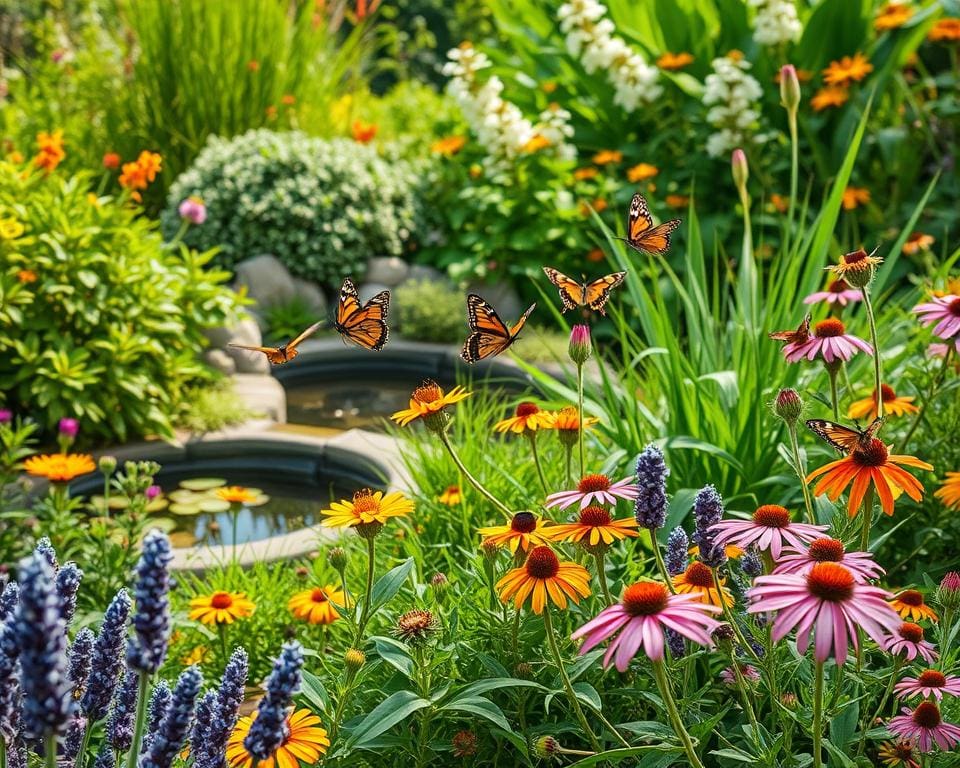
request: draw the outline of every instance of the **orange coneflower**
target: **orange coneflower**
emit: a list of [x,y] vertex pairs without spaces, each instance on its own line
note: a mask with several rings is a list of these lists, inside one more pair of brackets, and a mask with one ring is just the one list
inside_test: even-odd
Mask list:
[[847,508],[850,515],[855,515],[860,508],[868,488],[872,482],[879,497],[883,513],[892,516],[895,499],[903,492],[916,502],[923,497],[923,485],[899,465],[904,465],[932,471],[933,466],[913,456],[890,454],[887,446],[880,439],[872,438],[867,448],[857,448],[843,458],[829,463],[810,473],[806,479],[808,483],[818,477],[823,476],[814,489],[814,495],[818,496],[826,493],[834,503],[852,482]]
[[384,495],[382,491],[373,492],[369,489],[363,489],[354,493],[352,500],[343,500],[332,502],[331,508],[320,511],[325,518],[322,524],[325,527],[353,527],[375,523],[383,526],[391,517],[405,517],[413,511],[414,503],[399,492],[394,492]]
[[450,485],[438,496],[437,501],[440,503],[450,506],[455,506],[460,504],[462,500],[462,492],[459,485]]
[[494,426],[495,432],[502,433],[508,431],[518,434],[522,434],[535,431],[539,428],[550,428],[552,421],[551,413],[539,409],[537,405],[531,402],[523,402],[517,405],[514,416],[500,421]]
[[190,600],[190,607],[189,618],[208,625],[230,624],[239,619],[247,618],[252,615],[255,609],[255,604],[247,598],[245,592],[235,592],[217,591],[209,595],[200,596]]
[[638,523],[633,517],[613,520],[609,511],[602,506],[592,505],[580,510],[577,522],[555,524],[546,529],[545,535],[553,541],[562,542],[576,542],[593,548],[599,544],[608,545],[617,540],[640,535],[636,530]]
[[331,745],[326,730],[320,726],[321,719],[307,709],[298,709],[287,717],[284,739],[273,755],[261,762],[247,751],[244,742],[257,715],[240,717],[228,740],[225,755],[230,768],[295,768],[302,763],[315,766]]
[[846,87],[838,86],[827,86],[818,90],[811,98],[810,102],[812,107],[815,111],[819,112],[832,107],[839,107],[845,104],[849,99],[849,91]]
[[844,210],[853,210],[870,202],[871,198],[871,194],[869,189],[861,187],[847,186],[844,190],[842,196],[842,206]]
[[666,52],[657,59],[656,64],[660,69],[671,71],[679,70],[687,66],[693,62],[694,58],[690,53],[682,52],[675,54],[670,52]]
[[889,604],[903,618],[912,621],[927,619],[935,623],[939,620],[935,611],[926,604],[922,593],[913,589],[907,589],[896,594]]
[[712,570],[702,562],[694,561],[688,565],[684,573],[672,577],[672,581],[675,591],[680,594],[688,593],[697,595],[700,602],[721,607],[725,605],[729,607],[734,605],[734,599],[725,585],[725,579],[720,580],[720,590],[719,593],[714,582]]
[[914,255],[922,250],[929,250],[936,240],[933,236],[922,232],[917,231],[912,233],[902,247],[902,252],[907,255]]
[[404,426],[419,418],[430,419],[443,412],[445,408],[470,396],[471,393],[466,391],[462,386],[457,386],[447,393],[435,382],[428,379],[421,384],[413,393],[409,402],[409,407],[392,414],[391,419],[397,422],[400,426]]
[[890,2],[881,8],[876,17],[874,22],[874,26],[877,31],[887,31],[901,27],[911,18],[914,12],[912,8],[902,3],[896,2]]
[[928,40],[935,42],[960,42],[960,18],[945,18],[937,21],[931,28],[927,36]]
[[518,548],[525,552],[533,547],[548,543],[549,537],[545,530],[546,521],[529,511],[516,512],[508,524],[497,526],[491,526],[478,529],[478,533],[484,537],[483,543],[498,546],[508,546],[512,554],[516,552]]
[[592,162],[597,165],[602,165],[622,162],[623,154],[620,150],[601,150],[592,157]]
[[40,455],[32,456],[25,461],[24,468],[28,474],[43,477],[53,483],[68,483],[77,477],[94,471],[96,467],[91,456],[87,454],[58,454]]
[[627,169],[627,178],[630,183],[635,183],[653,178],[659,174],[659,169],[654,165],[646,163],[640,163]]
[[823,71],[823,81],[829,85],[846,86],[853,82],[862,80],[873,70],[873,66],[862,53],[858,52],[851,56],[845,56],[838,60],[830,63]]
[[[898,396],[891,386],[882,383],[881,388],[881,396],[885,413],[896,416],[903,415],[907,413],[917,413],[920,409],[913,404],[915,396]],[[847,416],[852,419],[876,418],[878,414],[876,390],[873,390],[870,396],[854,402],[849,406]]]
[[532,594],[532,607],[535,613],[541,614],[549,601],[561,609],[567,608],[567,598],[577,604],[580,597],[586,597],[590,595],[589,573],[584,567],[572,562],[561,562],[548,546],[538,546],[532,550],[523,566],[512,569],[495,584],[502,602],[508,602],[512,596],[516,609],[520,609]]
[[288,602],[288,608],[294,617],[305,620],[309,623],[315,625],[328,625],[339,619],[340,615],[334,605],[347,606],[345,595],[342,590],[332,584],[302,591],[292,596]]
[[22,284],[28,284],[36,282],[38,279],[37,273],[29,269],[21,269],[16,273],[17,280]]
[[960,472],[947,472],[944,480],[937,491],[933,494],[936,498],[940,499],[945,506],[950,509],[960,509]]
[[587,167],[578,168],[573,171],[573,178],[578,181],[583,180],[588,180],[596,178],[599,174],[599,170],[595,167],[589,166]]
[[360,120],[356,120],[352,123],[351,132],[353,138],[356,142],[365,144],[371,142],[375,138],[378,131],[378,125],[374,123],[366,123]]

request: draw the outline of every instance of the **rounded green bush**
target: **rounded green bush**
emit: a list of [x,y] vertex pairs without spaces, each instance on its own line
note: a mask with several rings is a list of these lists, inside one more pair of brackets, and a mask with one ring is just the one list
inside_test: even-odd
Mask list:
[[177,210],[181,200],[194,195],[204,200],[208,217],[202,225],[189,227],[184,239],[189,245],[202,249],[219,246],[218,262],[229,268],[244,259],[266,253],[278,257],[292,273],[335,288],[345,275],[360,280],[368,258],[377,255],[400,255],[416,230],[420,216],[416,190],[420,173],[409,161],[383,159],[374,147],[343,139],[323,140],[298,132],[274,132],[263,128],[229,140],[212,137],[191,167],[173,183],[162,219],[165,232],[171,236],[182,226]]
[[462,341],[468,331],[466,325],[464,314],[464,295],[442,282],[423,280],[407,282],[395,289],[398,325],[402,336],[420,341],[443,343],[456,343]]

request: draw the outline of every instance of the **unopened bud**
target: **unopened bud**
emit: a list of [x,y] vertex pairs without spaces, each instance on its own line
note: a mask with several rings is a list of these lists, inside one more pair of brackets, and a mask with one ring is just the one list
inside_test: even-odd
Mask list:
[[327,554],[327,558],[329,563],[341,576],[347,565],[347,556],[345,550],[341,547],[337,546],[330,549]]
[[936,592],[936,599],[939,604],[947,609],[955,609],[960,608],[960,573],[954,571],[950,571],[944,576],[939,585]]
[[590,356],[592,351],[589,325],[578,324],[573,326],[570,337],[569,346],[569,355],[572,361],[579,367],[583,365]]
[[113,456],[109,455],[105,455],[100,457],[98,464],[101,473],[108,477],[116,470],[117,464],[117,459]]
[[350,648],[345,653],[344,658],[344,662],[348,670],[354,672],[359,671],[364,665],[366,661],[366,656],[361,650],[354,648]]
[[796,423],[801,415],[803,407],[803,402],[796,390],[788,388],[779,390],[774,403],[775,413],[785,422],[791,425]]
[[797,110],[801,97],[799,78],[795,67],[789,63],[781,67],[780,72],[780,87],[781,103],[788,112],[793,113]]
[[553,736],[545,735],[536,739],[533,744],[533,750],[536,756],[541,759],[549,759],[559,754],[561,747],[560,743]]
[[741,196],[745,195],[747,182],[749,177],[749,170],[747,158],[743,150],[738,148],[733,151],[731,158],[731,169],[733,180]]

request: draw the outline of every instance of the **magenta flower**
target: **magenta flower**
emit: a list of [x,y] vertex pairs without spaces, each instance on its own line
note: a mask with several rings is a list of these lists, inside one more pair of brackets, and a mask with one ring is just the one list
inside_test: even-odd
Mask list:
[[906,677],[896,684],[894,691],[902,698],[909,698],[919,695],[925,698],[934,697],[938,700],[942,700],[944,693],[954,696],[960,696],[960,677],[952,675],[948,676],[936,669],[926,669],[917,678]]
[[604,474],[594,474],[585,476],[581,479],[576,490],[561,491],[548,495],[545,507],[564,509],[578,502],[581,510],[593,504],[601,505],[606,504],[615,505],[618,499],[625,499],[632,500],[637,498],[639,491],[636,485],[636,478],[631,476],[614,483]]
[[937,652],[932,644],[924,639],[924,630],[920,625],[910,622],[903,622],[889,637],[879,644],[882,649],[894,655],[903,653],[910,662],[918,656],[929,664],[933,663],[938,657]]
[[584,654],[604,641],[613,637],[603,658],[603,667],[608,667],[613,659],[619,672],[625,671],[633,658],[642,647],[648,657],[654,662],[663,660],[665,643],[664,629],[669,629],[698,644],[708,646],[712,643],[711,633],[721,624],[708,614],[720,612],[721,608],[699,602],[700,596],[695,594],[670,594],[666,586],[657,582],[645,581],[631,585],[624,590],[621,602],[607,608],[572,634],[572,639],[586,638],[579,653]]
[[842,279],[832,280],[825,290],[812,293],[804,298],[804,304],[812,304],[822,302],[832,304],[836,303],[843,307],[850,303],[862,300],[862,295],[860,291],[852,288]]
[[[759,671],[751,665],[742,663],[739,667],[740,674],[748,685],[758,682],[761,678]],[[721,672],[720,677],[723,683],[729,686],[738,686],[738,681],[735,671],[732,666],[726,668]]]
[[162,490],[159,485],[150,485],[145,491],[145,497],[149,502],[155,499],[161,494]]
[[873,349],[868,343],[857,337],[847,333],[843,322],[835,318],[828,318],[819,322],[814,326],[811,338],[804,342],[791,342],[782,349],[785,359],[789,362],[798,362],[805,358],[812,362],[819,354],[828,364],[837,360],[849,361],[858,350],[873,355]]
[[817,538],[810,543],[808,548],[789,547],[784,549],[782,556],[778,558],[773,571],[774,574],[786,573],[806,575],[813,566],[820,562],[837,562],[847,568],[857,581],[864,582],[878,578],[886,571],[874,561],[871,552],[846,552],[842,541],[831,538]]
[[823,662],[833,655],[838,665],[845,663],[850,642],[858,649],[857,626],[879,643],[902,624],[901,617],[884,601],[892,596],[885,590],[858,582],[847,568],[831,561],[815,564],[806,575],[792,574],[775,574],[757,577],[747,593],[750,603],[748,613],[777,612],[772,631],[772,640],[777,643],[793,630],[797,631],[796,648],[801,655],[807,651],[812,633],[814,637],[814,657],[817,662]]
[[942,750],[949,751],[960,743],[960,727],[943,721],[939,707],[931,701],[923,701],[913,710],[906,708],[901,709],[903,714],[892,718],[887,724],[887,729],[900,738],[914,742],[920,752],[930,752],[934,743]]
[[201,198],[194,196],[190,196],[181,202],[178,208],[178,212],[181,218],[195,225],[200,225],[206,220],[207,212],[204,202]]
[[791,522],[790,513],[786,508],[778,505],[762,505],[753,514],[751,520],[724,520],[711,527],[715,545],[720,546],[731,544],[744,549],[754,546],[762,551],[769,550],[774,559],[779,559],[782,547],[787,544],[799,549],[818,538],[827,530],[828,526],[822,526]]
[[0,409],[0,424],[6,424],[11,422],[13,418],[13,414],[11,410],[7,409]]
[[576,324],[571,330],[568,349],[569,356],[574,361],[577,366],[582,366],[590,356],[592,351],[589,325],[581,324]]
[[949,339],[960,333],[960,297],[952,295],[947,295],[942,297],[935,297],[929,302],[920,304],[913,308],[913,312],[918,313],[921,324],[925,326],[936,324],[932,332],[942,339]]
[[61,418],[58,424],[58,431],[60,436],[68,438],[75,438],[79,431],[79,421],[73,418]]

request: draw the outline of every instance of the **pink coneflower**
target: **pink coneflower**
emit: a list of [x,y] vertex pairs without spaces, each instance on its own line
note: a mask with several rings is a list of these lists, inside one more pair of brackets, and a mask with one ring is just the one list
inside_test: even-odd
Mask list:
[[750,614],[777,611],[772,632],[772,640],[777,643],[793,630],[797,630],[796,646],[799,653],[805,653],[810,643],[811,632],[814,636],[814,659],[822,663],[833,654],[838,665],[845,662],[850,642],[858,649],[857,626],[879,643],[901,625],[901,619],[885,601],[891,594],[881,589],[858,582],[847,568],[832,562],[816,563],[806,575],[790,574],[774,574],[757,577],[747,595],[751,603],[747,610]]
[[711,633],[721,624],[708,614],[721,612],[720,608],[699,602],[698,596],[693,594],[671,594],[665,585],[658,582],[646,581],[631,585],[624,590],[621,602],[605,609],[592,620],[574,632],[571,639],[587,638],[579,651],[583,655],[602,642],[616,635],[610,643],[602,661],[605,668],[615,658],[616,668],[623,673],[641,646],[652,661],[663,661],[665,641],[664,629],[668,628],[692,641],[704,646],[711,645]]
[[913,312],[918,314],[921,325],[928,326],[936,323],[932,333],[943,339],[949,339],[960,333],[960,296],[947,295],[942,297],[935,297],[929,302],[920,304],[913,308]]
[[951,346],[955,347],[956,352],[960,354],[960,336],[958,336],[955,342],[947,343],[933,343],[928,346],[927,351],[927,357],[945,357],[950,350]]
[[960,727],[943,721],[939,707],[931,701],[923,701],[913,710],[902,708],[903,714],[892,718],[887,724],[887,729],[900,738],[912,741],[921,752],[930,752],[934,743],[942,750],[948,751],[954,748],[960,741]]
[[941,701],[944,693],[954,696],[960,696],[960,677],[952,675],[948,676],[935,669],[926,669],[916,678],[906,677],[896,684],[894,691],[902,698],[910,698],[918,695],[926,698],[933,697]]
[[819,322],[814,326],[812,338],[803,343],[789,343],[782,349],[787,362],[798,362],[802,359],[814,360],[819,354],[828,364],[837,360],[848,361],[858,350],[873,355],[873,349],[868,343],[857,337],[847,333],[843,322],[835,318],[828,318]]
[[[740,673],[746,683],[751,684],[758,682],[761,678],[759,671],[754,667],[747,664],[739,665]],[[726,668],[721,672],[720,677],[723,683],[729,686],[737,686],[738,682],[735,670],[732,666]]]
[[606,504],[616,505],[618,499],[626,499],[631,500],[637,498],[639,492],[636,486],[636,477],[630,476],[612,484],[606,475],[600,474],[586,475],[581,479],[576,490],[563,491],[551,494],[547,498],[546,507],[564,509],[578,502],[581,510],[593,504],[599,505]]
[[843,542],[832,538],[818,538],[811,541],[808,548],[789,547],[784,549],[774,568],[773,573],[807,574],[814,565],[821,562],[834,562],[839,563],[848,569],[857,581],[863,582],[880,577],[886,571],[874,561],[871,552],[846,552]]
[[832,280],[825,290],[812,293],[804,299],[804,304],[812,304],[820,302],[825,302],[832,305],[836,303],[841,306],[845,306],[849,303],[862,300],[862,295],[860,291],[852,288],[842,279]]
[[919,656],[930,665],[938,658],[938,654],[931,642],[924,640],[924,628],[914,622],[903,622],[891,635],[878,645],[892,655],[903,654],[910,661]]
[[769,550],[774,559],[779,559],[783,545],[788,544],[798,549],[818,538],[829,527],[791,522],[790,512],[784,507],[777,505],[762,505],[753,514],[751,520],[726,520],[713,525],[711,529],[715,536],[714,544],[721,546],[729,543],[745,549],[753,545],[762,551]]

